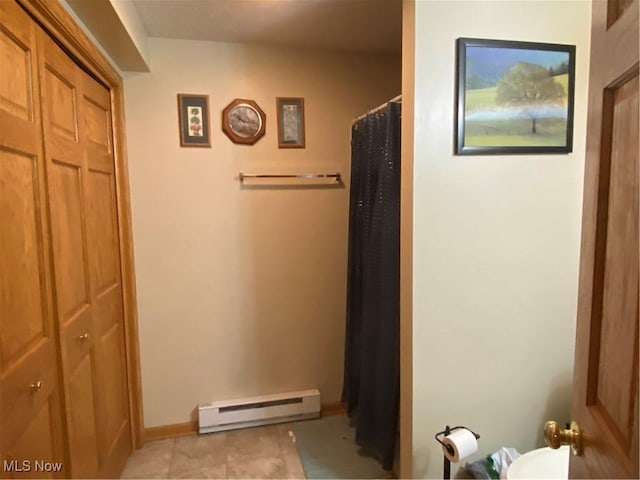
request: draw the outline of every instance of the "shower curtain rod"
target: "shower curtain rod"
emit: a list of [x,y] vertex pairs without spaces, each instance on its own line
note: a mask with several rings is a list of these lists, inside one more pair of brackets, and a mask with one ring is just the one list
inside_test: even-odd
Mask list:
[[401,102],[402,98],[401,94],[379,106],[375,108],[356,118],[352,121],[352,124],[366,117],[366,116],[376,112],[384,108],[390,103],[394,103]]

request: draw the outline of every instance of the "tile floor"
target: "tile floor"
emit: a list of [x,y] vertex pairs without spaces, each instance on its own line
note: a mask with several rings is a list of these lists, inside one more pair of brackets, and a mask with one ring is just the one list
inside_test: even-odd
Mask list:
[[300,455],[306,477],[310,479],[337,479],[341,480],[350,479],[390,479],[395,478],[393,472],[384,470],[379,462],[356,443],[356,429],[346,415],[331,415],[316,419],[292,423],[291,428],[295,435],[297,449]]
[[275,425],[237,430],[199,436],[195,435],[152,442],[133,452],[125,467],[121,478],[173,478],[228,479],[305,479],[304,471],[288,424]]

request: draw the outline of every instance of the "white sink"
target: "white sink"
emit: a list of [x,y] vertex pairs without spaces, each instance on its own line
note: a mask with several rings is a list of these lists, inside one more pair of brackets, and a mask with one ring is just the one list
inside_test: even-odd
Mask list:
[[526,479],[568,479],[570,447],[565,445],[556,450],[547,447],[538,449],[525,453],[514,461],[509,467],[507,471],[507,480]]

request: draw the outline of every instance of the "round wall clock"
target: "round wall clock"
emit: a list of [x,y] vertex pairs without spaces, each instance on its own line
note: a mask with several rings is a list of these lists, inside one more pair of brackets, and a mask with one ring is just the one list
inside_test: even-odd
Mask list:
[[224,132],[234,143],[252,145],[265,135],[265,131],[266,115],[254,100],[239,99],[235,99],[222,111],[222,128]]

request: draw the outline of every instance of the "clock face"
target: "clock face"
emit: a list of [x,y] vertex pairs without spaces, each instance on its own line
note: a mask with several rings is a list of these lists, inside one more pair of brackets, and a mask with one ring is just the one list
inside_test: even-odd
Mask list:
[[222,129],[232,142],[238,144],[253,145],[265,135],[265,131],[266,115],[255,101],[246,99],[234,99],[222,112]]
[[244,103],[236,106],[230,111],[228,118],[228,123],[231,130],[237,135],[243,138],[249,138],[255,136],[260,130],[262,126],[262,118],[253,106]]

